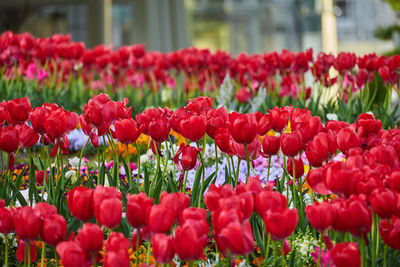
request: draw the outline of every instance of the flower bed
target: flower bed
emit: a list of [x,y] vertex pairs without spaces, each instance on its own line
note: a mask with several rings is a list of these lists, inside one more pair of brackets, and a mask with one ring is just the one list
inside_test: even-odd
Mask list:
[[[16,261],[38,265],[88,266],[92,265],[119,266],[162,264],[197,266],[247,265],[356,266],[396,266],[399,260],[400,172],[399,167],[400,145],[400,129],[382,129],[382,122],[370,114],[362,113],[353,124],[331,120],[325,123],[307,109],[289,107],[275,107],[267,112],[244,113],[230,112],[224,107],[214,108],[211,97],[199,97],[188,100],[184,107],[172,110],[167,107],[146,109],[132,118],[128,101],[114,101],[104,93],[90,98],[80,115],[53,104],[46,104],[32,108],[28,97],[3,102],[0,106],[0,140],[1,158],[7,158],[8,165],[1,161],[2,168],[0,194],[0,232],[6,241],[1,248],[0,259],[7,266],[17,265]],[[80,145],[75,144],[81,135]]]

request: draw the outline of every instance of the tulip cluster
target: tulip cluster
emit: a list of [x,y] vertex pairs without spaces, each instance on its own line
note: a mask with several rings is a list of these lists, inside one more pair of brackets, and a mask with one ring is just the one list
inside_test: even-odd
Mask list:
[[[56,34],[48,38],[35,38],[29,33],[16,34],[9,31],[0,35],[0,67],[5,69],[6,79],[15,79],[19,76],[42,83],[50,83],[56,78],[58,84],[67,83],[73,78],[80,78],[90,89],[125,88],[129,86],[158,90],[163,87],[175,88],[179,82],[178,76],[183,78],[181,88],[186,92],[198,89],[204,92],[217,90],[225,77],[228,75],[233,78],[238,88],[236,99],[242,103],[248,102],[263,86],[270,92],[278,92],[279,96],[291,96],[305,100],[311,96],[311,87],[305,85],[305,73],[310,72],[316,81],[328,87],[338,82],[342,88],[341,93],[346,100],[354,92],[362,89],[373,79],[374,75],[379,76],[385,83],[397,85],[400,62],[399,55],[388,57],[371,54],[358,57],[354,54],[342,52],[335,56],[323,53],[314,58],[312,49],[295,53],[285,49],[280,52],[271,52],[249,55],[241,53],[235,58],[226,52],[220,51],[213,53],[209,50],[192,47],[168,53],[162,53],[155,51],[146,51],[145,46],[141,44],[121,47],[115,50],[104,45],[99,45],[92,49],[87,49],[82,42],[73,42],[70,35]],[[336,77],[331,77],[328,71],[333,68],[340,74]],[[279,74],[282,79],[274,79]]]

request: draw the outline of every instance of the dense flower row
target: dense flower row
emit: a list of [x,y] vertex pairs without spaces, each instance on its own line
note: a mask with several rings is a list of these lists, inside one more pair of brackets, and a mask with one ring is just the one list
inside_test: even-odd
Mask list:
[[[192,47],[169,53],[163,53],[145,50],[145,46],[139,44],[128,46],[123,46],[116,50],[102,44],[92,49],[86,49],[82,42],[71,42],[71,36],[57,34],[49,38],[35,38],[28,33],[18,34],[6,32],[0,36],[0,65],[7,79],[16,79],[19,75],[42,83],[48,80],[57,79],[57,84],[67,83],[72,79],[79,77],[92,89],[125,88],[129,85],[138,88],[148,87],[154,90],[162,87],[175,88],[180,81],[177,77],[182,77],[182,83],[180,87],[186,91],[192,91],[198,89],[202,91],[212,91],[218,89],[224,78],[229,75],[237,82],[238,88],[243,87],[237,93],[236,98],[241,102],[246,102],[254,96],[259,88],[266,87],[270,93],[279,87],[279,95],[307,99],[311,93],[311,87],[305,83],[305,74],[310,72],[316,81],[328,87],[338,82],[346,95],[363,88],[366,83],[372,80],[374,73],[378,73],[385,83],[398,86],[398,75],[400,68],[400,59],[398,55],[391,57],[379,56],[372,54],[359,57],[352,53],[340,53],[336,56],[321,53],[314,59],[312,49],[302,52],[294,53],[285,49],[280,53],[275,52],[260,54],[249,55],[242,53],[235,58],[226,52],[219,51],[212,53],[207,49],[199,49]],[[340,75],[332,77],[328,74],[331,68],[335,69]],[[276,75],[281,75],[281,79],[275,79]]]
[[[172,111],[168,107],[147,109],[133,118],[127,101],[113,101],[107,94],[99,94],[90,99],[79,116],[54,104],[32,108],[28,98],[3,101],[0,105],[0,149],[10,155],[8,168],[13,170],[14,154],[40,142],[41,160],[29,156],[29,167],[42,175],[41,198],[34,182],[29,183],[29,207],[11,186],[17,183],[9,170],[2,173],[1,180],[5,188],[11,188],[0,192],[7,205],[16,205],[16,198],[25,207],[2,209],[2,234],[14,231],[26,244],[27,256],[30,242],[39,237],[48,244],[56,247],[64,266],[80,266],[89,259],[96,262],[102,259],[105,264],[129,265],[128,247],[135,249],[143,238],[152,249],[152,254],[158,263],[170,263],[176,254],[181,261],[200,261],[205,251],[208,259],[218,251],[228,263],[233,257],[248,255],[246,259],[256,260],[255,251],[259,251],[265,264],[285,264],[290,257],[286,255],[291,243],[294,239],[292,233],[302,231],[309,225],[318,232],[318,249],[316,265],[356,266],[386,264],[390,255],[398,255],[399,248],[400,217],[400,133],[399,129],[383,130],[381,121],[370,114],[361,114],[353,124],[341,121],[329,121],[324,125],[319,117],[313,116],[310,111],[291,107],[275,107],[264,114],[260,112],[250,113],[228,112],[225,107],[213,108],[211,97],[199,97],[188,101],[186,106]],[[136,158],[136,167],[118,152],[114,140],[135,145],[142,134],[149,136],[149,145],[156,161],[154,171],[150,176],[145,166],[141,166],[140,156]],[[67,165],[63,163],[63,154],[68,153],[69,142],[67,134],[79,126],[88,138],[75,167],[76,177],[74,181],[66,178]],[[98,170],[90,175],[90,179],[84,181],[80,166],[85,148],[90,141],[96,149]],[[281,152],[283,156],[282,176],[270,178],[271,157]],[[205,154],[208,142],[215,145],[214,172],[206,175]],[[221,162],[217,149],[221,151],[228,163],[224,168],[225,178],[224,186],[215,186]],[[260,156],[268,159],[267,175],[259,178],[254,164]],[[99,144],[99,138],[107,140],[111,147],[113,163],[111,168],[107,168],[105,151]],[[111,233],[105,243],[105,257],[96,257],[104,242],[104,233],[98,225],[124,233]],[[189,141],[180,143],[178,150],[171,138],[171,129]],[[67,230],[77,233],[76,237],[67,238],[66,225],[75,225],[78,219],[86,223]],[[119,184],[120,164],[125,167],[127,184]],[[239,179],[241,160],[246,162],[246,174],[242,183]],[[193,175],[192,191],[186,192],[188,175]],[[167,170],[169,162],[179,173],[178,179]],[[305,180],[304,156],[311,168]],[[334,160],[339,151],[344,155],[344,161]],[[306,194],[311,194],[311,205],[306,200]],[[47,221],[51,230],[43,230]],[[130,243],[125,237],[134,235]],[[48,154],[55,158],[54,164]]]

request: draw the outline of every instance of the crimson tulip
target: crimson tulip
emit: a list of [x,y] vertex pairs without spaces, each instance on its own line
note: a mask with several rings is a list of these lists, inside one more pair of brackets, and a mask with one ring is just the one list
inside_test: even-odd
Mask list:
[[154,235],[151,241],[153,251],[153,255],[157,262],[157,263],[166,264],[171,262],[173,257],[174,257],[174,253],[172,237],[164,234],[159,233]]
[[152,233],[167,233],[170,229],[176,219],[174,210],[172,210],[170,206],[159,204],[160,205],[156,205],[152,206],[148,213],[146,217],[146,223]]
[[267,113],[263,115],[260,111],[257,111],[255,114],[256,119],[257,123],[257,131],[258,135],[262,136],[266,134],[273,126],[273,122],[271,116],[271,114]]
[[[248,153],[249,159],[254,160],[258,158],[260,154],[261,146],[259,141],[257,137],[255,137],[251,143],[247,144]],[[236,141],[232,140],[231,145],[231,147],[234,152],[236,156],[243,160],[246,160],[246,148],[244,144],[237,143]]]
[[[304,165],[303,161],[301,157],[297,158],[299,159],[294,159],[295,167],[294,171],[295,173],[296,178],[301,178],[304,174]],[[289,157],[287,160],[287,171],[289,175],[293,177],[293,170],[292,161]]]
[[138,194],[128,194],[127,197],[127,205],[126,216],[128,221],[131,225],[132,227],[137,228],[141,228],[145,226],[146,224],[146,214],[153,204],[153,199],[147,197],[146,193],[142,192]]
[[333,205],[327,202],[315,202],[311,205],[306,206],[305,211],[306,215],[311,226],[315,229],[320,232],[323,232],[332,227],[336,217],[336,207]]
[[296,228],[298,220],[298,214],[297,209],[276,209],[272,210],[268,210],[264,213],[263,218],[267,234],[271,234],[272,240],[284,240],[293,233]]
[[242,114],[235,111],[228,115],[228,120],[226,123],[231,135],[234,140],[240,144],[248,144],[252,143],[257,134],[257,123],[254,114]]
[[384,219],[380,221],[379,228],[379,232],[385,244],[397,250],[400,250],[400,219],[393,215],[390,222],[388,219]]
[[29,113],[31,112],[31,105],[28,97],[27,96],[23,98],[19,98],[8,101],[8,110],[13,122],[17,123],[18,124],[22,124],[27,121],[29,117]]
[[99,184],[95,189],[93,193],[93,200],[94,214],[98,222],[103,225],[109,228],[113,228],[120,224],[122,217],[122,212],[121,193],[117,191],[116,187],[105,187]]
[[287,201],[285,196],[279,192],[266,190],[267,191],[262,191],[255,196],[255,209],[260,216],[262,217],[266,211],[270,210],[279,209],[286,209],[287,207]]
[[77,242],[73,241],[66,241],[59,243],[56,248],[56,250],[59,256],[60,256],[61,262],[64,267],[79,267],[84,265],[85,261],[85,253],[84,251]]
[[357,147],[360,145],[360,139],[359,137],[354,130],[349,127],[345,127],[347,128],[342,128],[339,132],[337,136],[337,143],[339,150],[343,152],[344,153],[348,153],[349,149]]
[[105,243],[105,248],[107,252],[112,251],[118,251],[122,250],[127,252],[129,248],[130,244],[129,240],[121,233],[117,232],[111,232],[106,242]]
[[343,243],[339,243],[334,246],[330,251],[330,255],[334,263],[337,267],[343,267],[352,266],[357,267],[361,266],[361,259],[360,254],[357,243],[353,242],[345,242]]
[[57,214],[57,208],[54,206],[46,202],[38,202],[34,207],[34,211],[37,216],[42,220],[53,215]]
[[263,137],[262,146],[263,151],[266,155],[270,156],[275,155],[279,152],[280,146],[280,136],[271,136],[267,135]]
[[24,149],[27,148],[31,147],[37,143],[39,139],[39,135],[31,128],[28,125],[24,124],[17,127],[18,131],[19,145],[19,147]]
[[399,205],[399,201],[400,201],[398,193],[385,188],[376,188],[371,194],[369,197],[369,201],[374,212],[381,218],[390,218],[397,210],[398,212]]
[[161,193],[161,197],[160,204],[164,205],[170,209],[174,212],[174,216],[177,220],[183,210],[189,207],[190,203],[190,199],[187,194],[181,193],[166,193],[165,191]]
[[252,94],[250,90],[246,87],[242,87],[236,94],[236,100],[241,103],[247,103],[251,100],[252,96]]
[[228,223],[218,234],[217,238],[217,242],[218,248],[222,251],[220,252],[226,253],[226,250],[229,249],[229,252],[235,255],[246,255],[252,252],[255,247],[253,233],[251,226],[247,219],[242,225],[240,222],[235,221]]
[[19,143],[18,131],[17,127],[11,126],[7,126],[5,127],[0,129],[0,149],[8,153],[12,153],[16,151],[18,149]]
[[38,236],[40,232],[41,221],[40,217],[36,215],[32,207],[28,206],[19,207],[14,210],[13,215],[13,223],[15,227],[15,231],[20,238],[25,241],[31,241],[35,240]]
[[29,117],[30,122],[31,120],[32,127],[34,130],[36,132],[41,135],[45,134],[46,132],[44,127],[44,123],[46,116],[47,112],[51,110],[50,109],[46,104],[42,105],[43,106],[33,108],[31,113]]
[[3,200],[3,205],[0,205],[0,233],[4,234],[8,234],[14,231],[14,226],[12,218],[12,215],[10,211],[4,207],[4,202]]
[[200,149],[196,149],[196,148],[186,144],[182,143],[179,148],[174,157],[174,162],[180,172],[184,172],[192,169],[196,166],[197,160],[197,153],[198,153]]
[[[185,261],[196,260],[202,257],[204,248],[208,242],[208,225],[206,221],[198,220],[189,220],[181,226],[178,226],[175,230],[175,237],[173,243],[174,250],[180,259]],[[207,227],[204,227],[205,224]]]
[[66,221],[63,216],[62,216],[58,214],[54,214],[52,215],[44,218],[41,227],[40,235],[43,241],[50,245],[55,246],[59,243],[65,239],[67,231],[67,226]]
[[220,150],[225,153],[229,155],[234,155],[235,153],[233,150],[232,145],[233,139],[228,129],[226,128],[218,128],[215,134],[215,142]]
[[283,154],[289,157],[293,157],[299,153],[302,147],[302,139],[301,135],[297,132],[292,132],[294,133],[286,133],[282,135],[280,139],[280,143],[281,149]]
[[115,128],[115,136],[121,143],[128,144],[134,144],[142,132],[144,127],[143,126],[139,128],[137,126],[136,122],[131,118],[127,119],[123,119],[115,122],[114,126]]
[[[24,240],[20,240],[16,253],[17,259],[17,261],[22,262],[27,258],[27,253],[29,252],[25,252],[26,246],[26,244]],[[30,262],[32,263],[36,260],[37,256],[37,251],[34,242],[29,242],[30,252]]]
[[75,240],[80,246],[84,251],[90,254],[96,254],[102,249],[104,236],[103,232],[99,226],[95,224],[89,223],[85,223],[78,231],[78,233],[75,239]]
[[80,220],[84,221],[88,221],[92,217],[94,213],[93,200],[93,192],[95,191],[86,187],[80,186],[79,187],[75,187],[70,191],[68,192],[67,199],[68,206],[69,210],[73,216]]
[[287,127],[290,113],[288,109],[287,108],[283,108],[275,107],[271,110],[270,109],[271,118],[273,122],[273,125],[272,129],[277,132],[283,132],[286,127]]
[[179,222],[182,226],[186,221],[190,220],[207,221],[207,212],[206,210],[202,208],[190,207],[191,208],[187,208],[182,211],[179,218]]
[[207,123],[207,119],[205,115],[192,115],[187,118],[182,120],[180,123],[180,128],[181,132],[180,133],[186,138],[192,141],[192,142],[196,142],[202,139],[204,136],[206,132]]
[[207,112],[207,125],[206,129],[207,135],[211,137],[213,140],[215,137],[216,131],[221,128],[225,128],[226,126],[226,122],[228,119],[228,112],[226,108],[225,107],[221,107],[217,109],[212,109]]
[[103,267],[129,267],[130,265],[130,261],[129,256],[127,250],[121,250],[117,251],[107,251],[104,256],[104,263]]
[[361,136],[367,136],[372,133],[377,133],[382,127],[382,123],[380,120],[376,120],[374,116],[372,114],[364,113],[358,117],[357,124],[359,128],[358,129],[358,134]]

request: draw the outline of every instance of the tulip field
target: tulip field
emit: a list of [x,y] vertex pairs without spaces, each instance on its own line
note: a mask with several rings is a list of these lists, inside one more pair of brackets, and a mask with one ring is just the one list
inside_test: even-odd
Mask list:
[[385,57],[372,54],[358,57],[351,53],[340,53],[336,56],[322,53],[315,56],[312,50],[296,53],[286,50],[261,54],[232,56],[227,52],[190,48],[168,53],[147,51],[143,45],[125,46],[115,50],[103,45],[87,50],[83,44],[70,41],[70,36],[56,35],[49,38],[35,38],[29,34],[6,32],[0,36],[0,221],[0,266],[118,266],[337,266],[400,266],[400,131],[397,127],[400,121],[399,92],[400,56]]

